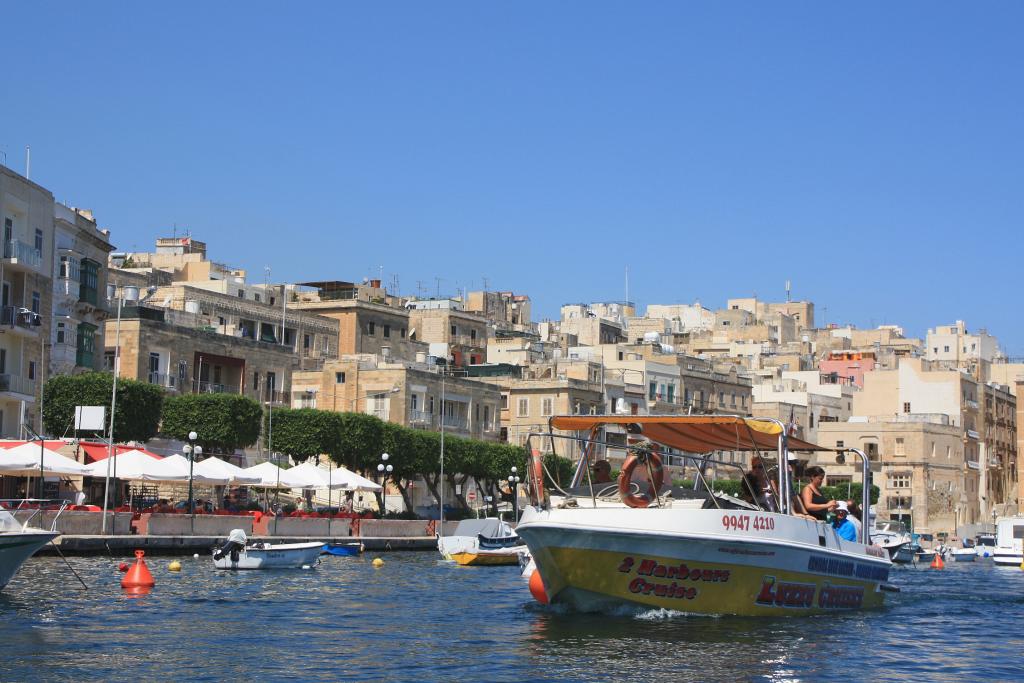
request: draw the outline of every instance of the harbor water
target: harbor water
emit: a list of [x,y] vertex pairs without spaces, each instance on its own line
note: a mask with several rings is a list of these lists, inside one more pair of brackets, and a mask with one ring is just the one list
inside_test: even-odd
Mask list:
[[535,604],[516,567],[461,567],[440,561],[435,553],[383,553],[384,567],[373,568],[372,557],[325,557],[323,563],[309,570],[237,572],[214,571],[209,557],[183,559],[181,573],[168,572],[169,558],[147,558],[157,584],[150,594],[130,599],[122,593],[116,559],[68,558],[89,588],[84,590],[59,558],[32,558],[0,596],[3,640],[0,681],[118,680],[207,681],[236,680],[595,681],[874,680],[1020,680],[1024,668],[1024,571],[984,563],[948,564],[946,570],[894,567],[892,582],[902,588],[878,611],[809,618],[700,617],[659,611],[581,614]]

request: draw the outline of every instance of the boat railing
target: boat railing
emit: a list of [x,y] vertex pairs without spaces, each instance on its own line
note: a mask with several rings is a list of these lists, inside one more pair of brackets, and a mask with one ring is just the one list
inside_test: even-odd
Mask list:
[[[555,434],[548,432],[529,432],[524,447],[528,453],[533,451],[532,439],[536,438],[542,441],[550,439],[551,452],[556,452],[554,439],[561,439],[570,441],[580,446],[582,450],[578,467],[585,469],[587,489],[595,506],[597,497],[603,497],[603,493],[615,484],[605,482],[598,493],[590,474],[590,460],[589,451],[581,447],[609,445],[607,441],[576,436]],[[696,474],[693,487],[694,491],[706,491],[716,508],[723,509],[713,489],[713,483],[709,483],[705,473],[709,464],[737,469],[741,486],[747,485],[742,466],[736,463],[713,458],[711,453],[686,455],[682,457],[700,461],[700,465],[696,467]],[[541,465],[546,476],[555,491],[567,498],[575,496],[558,485],[557,479],[542,460]],[[620,445],[616,447],[628,452],[643,453],[649,448],[649,444],[642,442],[634,444]],[[760,504],[757,492],[751,491],[754,506],[760,511],[768,510]],[[655,492],[655,503],[661,506],[660,492]],[[539,491],[542,482],[536,484]]]
[[56,512],[51,522],[49,531],[57,532],[57,522],[60,516],[71,504],[69,500],[54,499],[14,498],[16,499],[0,499],[0,509],[10,513],[15,520],[21,525],[22,531],[27,530],[33,519],[45,512]]

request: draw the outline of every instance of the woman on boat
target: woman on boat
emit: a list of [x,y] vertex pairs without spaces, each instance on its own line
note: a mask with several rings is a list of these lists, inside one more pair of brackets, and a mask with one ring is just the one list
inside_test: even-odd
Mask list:
[[822,521],[826,521],[828,513],[836,508],[837,502],[827,498],[821,493],[820,488],[824,482],[825,472],[821,467],[814,466],[805,470],[810,481],[803,489],[801,493],[801,501],[808,514]]

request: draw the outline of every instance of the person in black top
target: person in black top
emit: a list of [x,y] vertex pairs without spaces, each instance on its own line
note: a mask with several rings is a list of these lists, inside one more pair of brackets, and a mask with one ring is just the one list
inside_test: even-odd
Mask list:
[[837,502],[827,498],[821,493],[820,488],[824,482],[825,473],[822,468],[814,466],[807,469],[805,473],[811,481],[801,491],[801,501],[809,514],[822,521],[826,521],[828,513],[836,508]]

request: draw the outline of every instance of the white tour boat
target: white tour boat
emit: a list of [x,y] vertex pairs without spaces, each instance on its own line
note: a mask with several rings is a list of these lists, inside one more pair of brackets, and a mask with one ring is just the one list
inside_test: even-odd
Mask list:
[[234,570],[279,569],[308,567],[317,564],[324,545],[323,541],[283,544],[274,544],[259,542],[249,544],[243,529],[233,529],[226,544],[213,552],[213,559],[216,569]]
[[[647,440],[629,445],[619,484],[623,506],[564,504],[556,508],[544,488],[544,468],[539,452],[527,441],[531,459],[528,476],[533,504],[527,507],[517,528],[536,564],[547,600],[587,611],[627,605],[707,614],[802,615],[882,606],[891,564],[887,552],[863,537],[858,541],[843,540],[830,525],[789,514],[790,496],[775,496],[773,507],[780,512],[714,493],[702,475],[704,498],[699,506],[689,499],[678,504],[658,493],[663,483],[660,449],[666,447],[692,454],[702,453],[705,467],[714,451],[757,451],[764,461],[773,454],[788,463],[788,450],[827,450],[787,436],[780,421],[734,416],[553,416],[548,434],[529,436],[533,443],[571,437],[579,443],[582,462],[578,471],[589,468],[605,426],[617,425]],[[635,495],[631,489],[631,473],[636,469],[647,472],[646,495]],[[789,467],[781,467],[772,474],[779,491],[791,490]],[[855,449],[844,449],[861,457],[863,474],[869,470],[866,456]],[[576,432],[576,437],[556,436],[554,429]],[[870,491],[865,486],[862,509],[868,510]],[[718,466],[737,466],[719,461]]]
[[998,565],[1019,566],[1024,562],[1024,552],[1022,552],[1022,543],[1024,543],[1024,517],[1019,516],[1010,518],[998,519],[996,527],[996,540],[992,555],[993,562]]
[[[39,504],[53,501],[5,500],[0,502],[0,591],[6,586],[28,558],[60,534],[56,530],[56,515],[50,530],[29,526],[32,519],[40,512],[38,508],[34,510],[28,510],[22,507],[26,504]],[[18,521],[15,514],[26,517],[23,522]],[[57,517],[67,505],[61,504]]]

